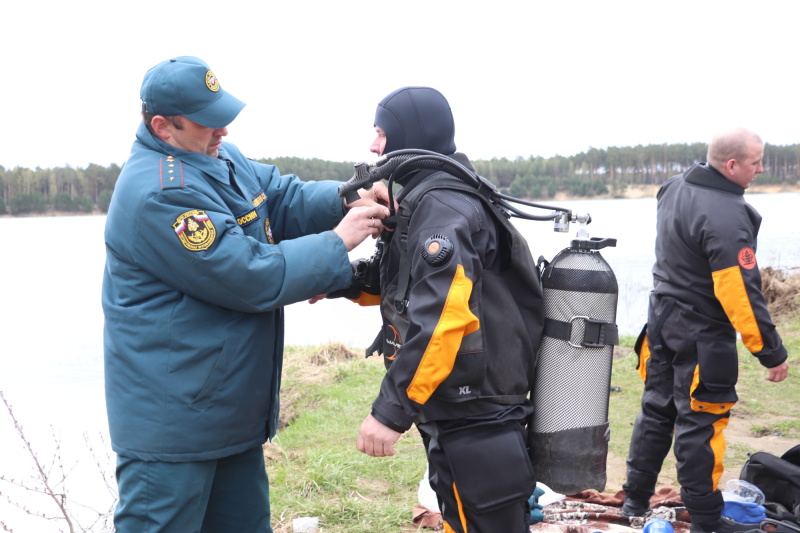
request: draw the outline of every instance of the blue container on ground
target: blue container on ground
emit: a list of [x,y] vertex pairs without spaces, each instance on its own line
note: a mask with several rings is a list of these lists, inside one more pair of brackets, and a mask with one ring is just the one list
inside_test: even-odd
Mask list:
[[666,520],[656,518],[648,521],[645,525],[643,529],[643,533],[674,533],[674,530],[670,522]]

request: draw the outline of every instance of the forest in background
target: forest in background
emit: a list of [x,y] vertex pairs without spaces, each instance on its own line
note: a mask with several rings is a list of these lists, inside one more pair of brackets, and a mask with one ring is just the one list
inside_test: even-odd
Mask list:
[[[696,162],[705,161],[707,146],[704,142],[688,144],[670,144],[592,149],[572,156],[532,157],[515,159],[499,158],[473,161],[477,173],[490,180],[503,192],[512,196],[532,200],[553,199],[558,193],[581,198],[604,197],[622,197],[629,186],[658,185],[673,175],[683,172]],[[8,169],[0,166],[0,215],[21,215],[63,213],[106,213],[121,167],[115,164],[105,167],[91,163],[87,168],[60,167],[31,169],[19,167]],[[797,185],[800,178],[800,144],[781,146],[766,145],[763,171],[756,182],[761,185]],[[347,181],[353,174],[353,163],[291,157],[277,157],[257,161],[277,165],[282,174],[295,174],[304,179]]]

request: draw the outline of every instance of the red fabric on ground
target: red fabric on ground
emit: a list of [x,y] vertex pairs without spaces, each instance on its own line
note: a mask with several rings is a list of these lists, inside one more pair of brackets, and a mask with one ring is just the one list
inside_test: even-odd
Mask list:
[[[671,523],[676,533],[689,533],[689,517],[683,506],[679,491],[672,488],[660,488],[650,500],[651,510],[643,517],[626,517],[620,514],[625,492],[619,491],[615,494],[586,491],[567,496],[564,500],[546,506],[543,511],[545,520],[531,526],[530,531],[537,533],[592,533],[598,531],[606,531],[618,533],[640,533],[646,521],[652,518],[663,518]],[[441,515],[417,504],[413,510],[412,522],[416,527],[429,529],[435,531],[441,531]]]

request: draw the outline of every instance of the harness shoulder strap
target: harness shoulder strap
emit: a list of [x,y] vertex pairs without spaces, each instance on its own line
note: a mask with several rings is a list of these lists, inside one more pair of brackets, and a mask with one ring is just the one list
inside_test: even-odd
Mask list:
[[[483,182],[476,184],[467,183],[445,172],[437,172],[414,186],[402,199],[398,213],[398,223],[394,238],[401,238],[400,244],[402,252],[399,269],[397,297],[395,303],[399,312],[403,312],[408,303],[408,286],[410,278],[410,258],[407,248],[407,242],[408,226],[411,216],[424,195],[431,190],[438,189],[460,190],[473,195],[481,200],[487,208],[510,234],[518,235],[517,231],[511,223],[507,214],[499,207],[491,201],[492,188],[484,186]],[[515,260],[531,262],[531,273],[535,272],[536,268],[532,261],[527,245],[523,245],[524,251],[516,249]],[[520,238],[514,240],[519,244],[524,244],[524,239]],[[538,283],[538,279],[527,279],[528,283]]]
[[398,285],[395,303],[397,311],[403,313],[408,303],[408,293],[411,269],[411,260],[407,249],[408,243],[408,226],[414,211],[424,195],[429,191],[435,189],[453,189],[474,192],[475,188],[446,173],[436,173],[417,184],[405,195],[400,204],[398,211],[397,227],[393,238],[400,238],[399,245],[402,252],[398,270]]

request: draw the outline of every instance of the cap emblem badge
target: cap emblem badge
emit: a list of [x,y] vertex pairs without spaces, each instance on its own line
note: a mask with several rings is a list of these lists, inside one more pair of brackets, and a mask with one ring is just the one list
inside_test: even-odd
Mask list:
[[208,70],[205,77],[205,81],[208,88],[210,90],[213,92],[219,91],[220,87],[218,80],[212,70]]

